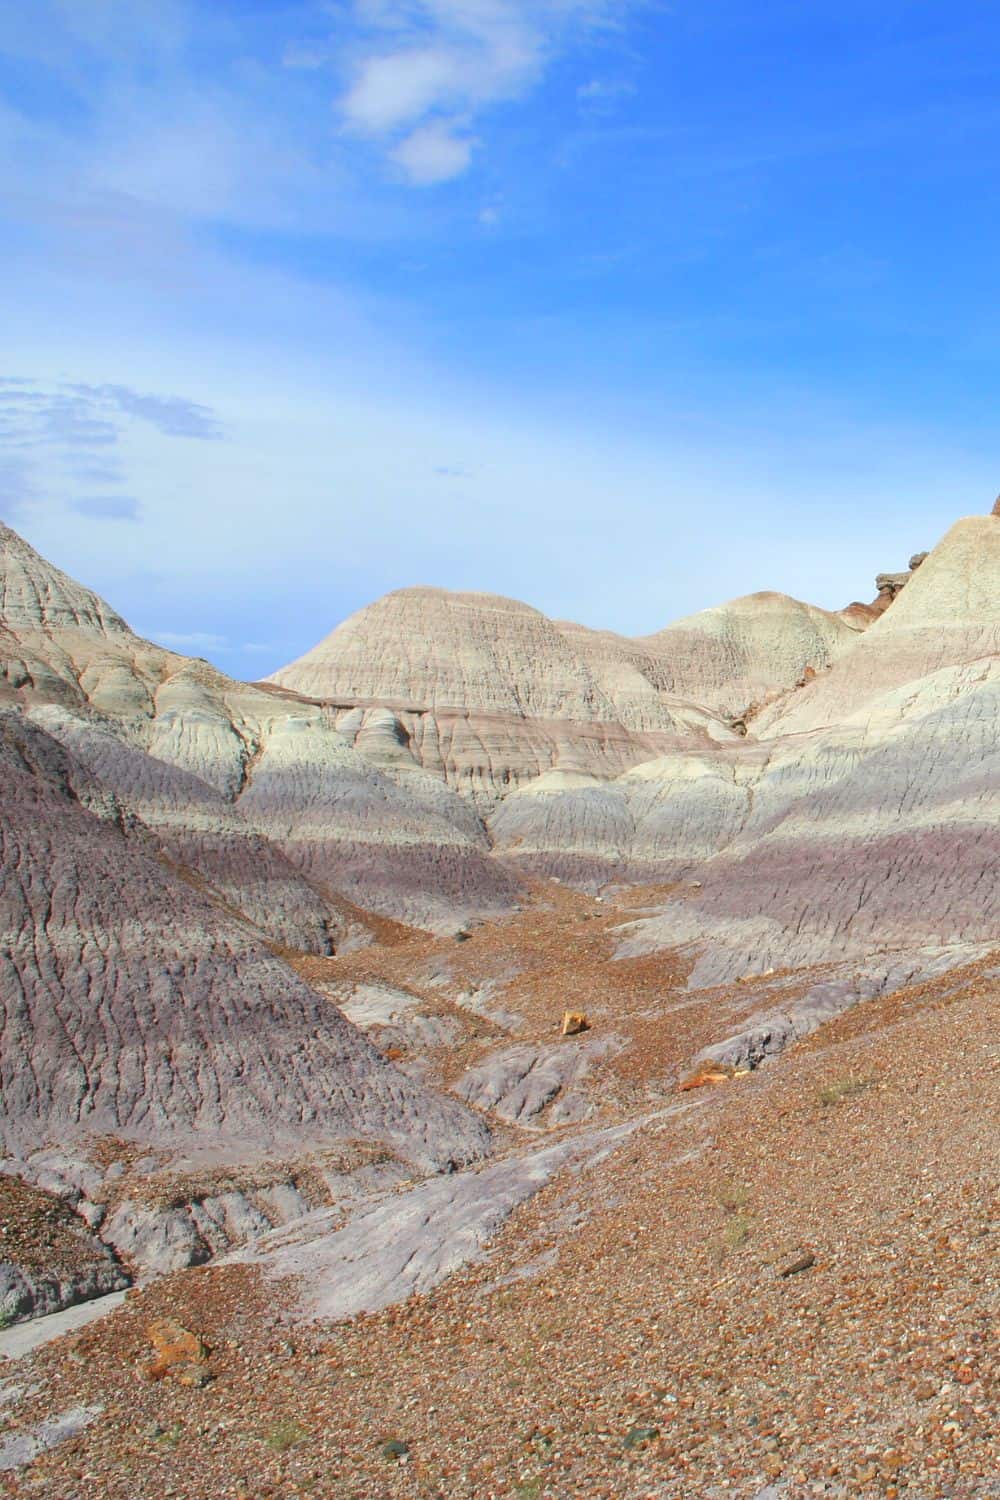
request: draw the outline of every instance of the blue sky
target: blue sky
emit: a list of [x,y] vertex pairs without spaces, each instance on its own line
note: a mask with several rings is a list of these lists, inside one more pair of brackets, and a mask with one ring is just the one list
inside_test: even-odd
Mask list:
[[638,634],[734,594],[772,586],[831,607],[871,594],[874,571],[901,567],[960,514],[988,509],[1000,484],[997,240],[1000,145],[1000,14],[977,2],[741,0],[336,0],[0,0],[0,266],[5,294],[0,393],[0,513],[59,564],[103,591],[137,629],[255,677],[301,652],[352,610],[388,589],[420,582],[514,594],[555,615]]

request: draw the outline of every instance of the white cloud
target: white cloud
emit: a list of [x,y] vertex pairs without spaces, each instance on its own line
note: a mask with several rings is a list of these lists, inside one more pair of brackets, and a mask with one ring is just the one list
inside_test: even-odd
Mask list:
[[593,113],[607,113],[623,100],[634,95],[637,87],[631,80],[623,78],[593,78],[577,88],[576,95],[582,110]]
[[437,184],[461,175],[467,168],[477,141],[471,137],[456,134],[451,126],[441,122],[433,122],[416,129],[392,150],[391,157],[413,184],[423,186]]
[[164,630],[159,630],[151,632],[157,642],[171,648],[183,650],[202,648],[219,650],[226,647],[229,643],[225,637],[210,633],[197,631],[186,633],[180,633]]
[[381,0],[355,0],[353,13],[359,32],[350,81],[337,106],[345,130],[386,143],[390,158],[406,169],[412,183],[427,184],[457,176],[469,167],[474,143],[466,133],[471,121],[492,105],[520,98],[540,83],[551,60],[593,30],[624,14],[632,0],[434,0],[414,0],[406,7]]
[[463,102],[463,76],[473,62],[457,53],[424,49],[391,53],[369,59],[362,65],[355,83],[341,103],[346,124],[366,134],[378,135],[421,118],[432,108]]

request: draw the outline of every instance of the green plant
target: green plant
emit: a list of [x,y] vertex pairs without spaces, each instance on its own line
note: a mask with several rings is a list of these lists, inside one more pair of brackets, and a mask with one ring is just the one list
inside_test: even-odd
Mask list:
[[823,1107],[833,1107],[846,1099],[860,1094],[875,1084],[878,1078],[874,1075],[847,1075],[822,1087],[817,1091],[819,1101]]
[[275,1452],[284,1452],[301,1442],[307,1435],[306,1429],[293,1419],[282,1419],[273,1425],[268,1431],[264,1438],[265,1444]]
[[727,1182],[718,1186],[716,1190],[716,1198],[719,1203],[726,1211],[731,1213],[744,1208],[749,1200],[749,1190],[744,1184]]
[[660,1435],[660,1429],[654,1426],[642,1426],[638,1425],[631,1427],[624,1438],[624,1447],[629,1450],[640,1449],[655,1441]]
[[726,1247],[731,1250],[739,1247],[748,1239],[752,1228],[752,1218],[750,1214],[743,1212],[735,1212],[728,1218],[724,1232],[724,1239]]

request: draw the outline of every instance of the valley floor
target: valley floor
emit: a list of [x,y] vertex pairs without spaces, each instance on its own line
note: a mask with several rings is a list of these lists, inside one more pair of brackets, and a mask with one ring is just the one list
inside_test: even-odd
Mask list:
[[[395,1266],[399,1286],[417,1288],[407,1300],[334,1322],[315,1314],[337,1259],[310,1258],[308,1225],[294,1249],[314,1271],[295,1277],[266,1245],[244,1260],[179,1272],[131,1293],[116,1311],[0,1369],[0,1494],[133,1500],[139,1497],[428,1497],[504,1500],[860,1497],[1000,1497],[1000,1193],[1000,988],[988,962],[856,1007],[756,1071],[720,1086],[678,1091],[685,1063],[747,1006],[741,987],[693,998],[683,989],[684,963],[669,955],[613,962],[618,930],[652,894],[633,892],[603,903],[552,885],[524,913],[455,944],[386,925],[379,944],[339,959],[302,961],[312,983],[365,1012],[380,1043],[431,1083],[459,1086],[500,1125],[498,1152],[480,1169],[434,1180],[435,1200],[404,1184],[380,1208],[422,1209],[422,1242],[444,1248],[437,1267]],[[150,1325],[171,1317],[206,1346],[198,1381],[150,1377]],[[587,1011],[592,1029],[563,1043],[558,1033],[563,1009]],[[3,1456],[34,1433],[38,1456],[16,1467]],[[491,1193],[508,1193],[482,1246]],[[471,1183],[483,1189],[474,1211],[455,1213]],[[519,1198],[518,1182],[534,1170],[541,1188]],[[68,1420],[46,1453],[46,1422]],[[466,1262],[433,1284],[448,1259]],[[413,1000],[400,1015],[393,986]]]

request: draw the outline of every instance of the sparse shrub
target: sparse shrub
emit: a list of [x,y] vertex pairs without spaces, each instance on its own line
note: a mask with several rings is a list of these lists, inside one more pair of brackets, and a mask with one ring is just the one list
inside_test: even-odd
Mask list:
[[818,1098],[823,1107],[834,1107],[846,1099],[857,1095],[865,1091],[877,1082],[876,1075],[848,1075],[820,1088],[818,1092]]
[[752,1227],[752,1219],[750,1214],[742,1211],[736,1211],[728,1218],[724,1232],[724,1238],[727,1249],[735,1249],[742,1245],[749,1237]]
[[716,1188],[716,1198],[722,1208],[729,1213],[733,1213],[745,1207],[749,1199],[749,1189],[743,1184],[730,1182],[726,1182]]
[[753,1221],[751,1212],[747,1207],[750,1197],[750,1188],[741,1182],[725,1181],[714,1186],[714,1197],[727,1216],[723,1232],[723,1254],[727,1250],[734,1250],[744,1243],[750,1235]]
[[266,1446],[276,1452],[284,1452],[301,1442],[307,1435],[306,1429],[293,1419],[282,1419],[275,1423],[267,1432],[264,1439]]
[[150,1436],[155,1443],[160,1444],[172,1449],[177,1445],[183,1435],[183,1427],[178,1421],[167,1428],[157,1426],[152,1429]]

